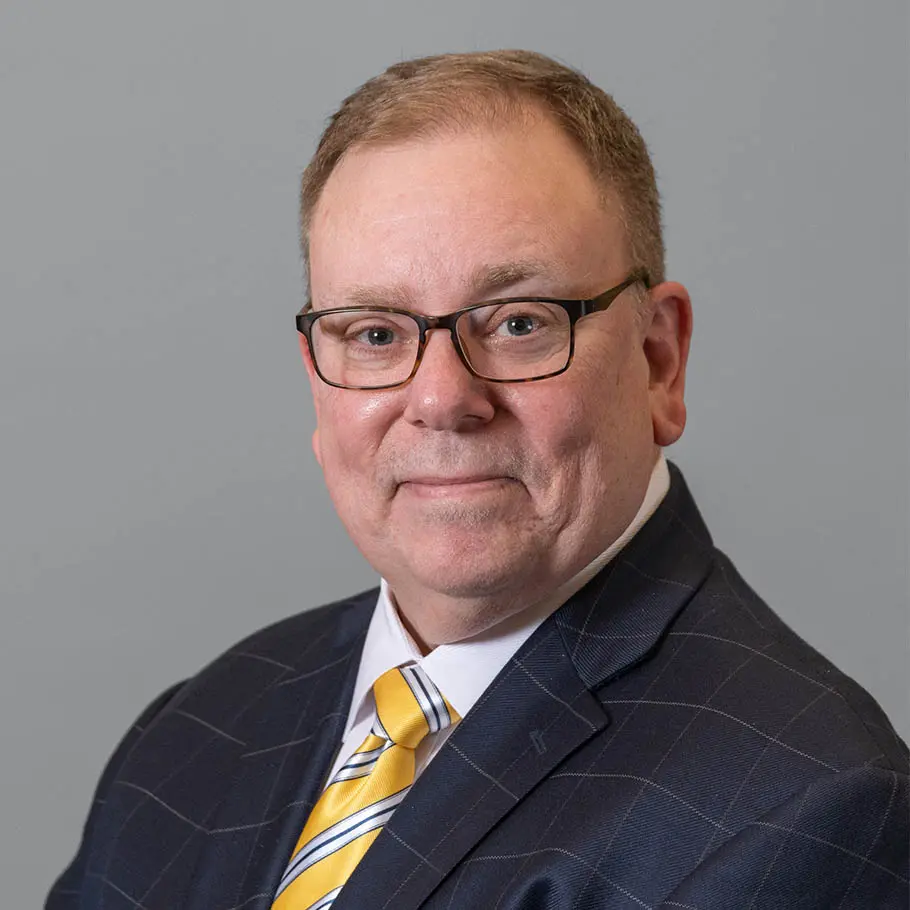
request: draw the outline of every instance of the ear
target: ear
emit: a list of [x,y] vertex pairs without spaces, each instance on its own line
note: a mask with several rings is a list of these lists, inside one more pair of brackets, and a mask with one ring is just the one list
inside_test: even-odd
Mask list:
[[317,424],[312,437],[312,448],[318,464],[322,467],[322,460],[319,439],[319,426],[320,404],[318,390],[321,381],[316,373],[308,343],[304,335],[297,333],[302,357],[309,381],[312,395]]
[[675,282],[664,282],[650,289],[651,308],[649,320],[644,327],[643,349],[649,366],[649,395],[654,441],[659,446],[667,446],[677,441],[682,434],[686,423],[686,409],[684,399],[686,369],[693,326],[693,318],[690,297],[685,287]]

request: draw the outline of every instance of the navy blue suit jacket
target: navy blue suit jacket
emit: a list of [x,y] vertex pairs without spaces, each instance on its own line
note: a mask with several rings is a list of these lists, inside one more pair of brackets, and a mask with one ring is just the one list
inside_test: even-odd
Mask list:
[[[908,752],[873,699],[795,635],[751,590],[712,541],[678,470],[671,466],[672,486],[662,505],[618,558],[538,628],[460,723],[350,878],[333,909],[631,910],[638,907],[683,910],[908,908]],[[375,590],[295,616],[251,636],[151,705],[118,747],[102,777],[77,857],[49,893],[47,910],[265,910],[339,746],[367,627],[378,594]]]

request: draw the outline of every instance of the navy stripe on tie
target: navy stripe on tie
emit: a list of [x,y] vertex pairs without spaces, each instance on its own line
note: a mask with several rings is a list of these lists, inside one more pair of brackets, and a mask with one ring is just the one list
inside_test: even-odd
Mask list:
[[438,720],[427,692],[419,680],[413,673],[413,667],[401,668],[401,673],[421,711],[427,724],[429,733],[435,733],[438,729]]
[[360,766],[371,762],[377,758],[387,747],[386,742],[384,744],[376,748],[362,752],[355,752],[344,766],[339,770],[344,770]]
[[403,668],[402,672],[416,698],[420,704],[428,721],[429,732],[434,733],[448,726],[448,713],[443,700],[438,690],[423,670],[418,667]]
[[[372,772],[382,754],[395,744],[387,741],[380,748],[361,753],[355,753],[351,760],[337,772],[331,781],[330,785],[346,780],[352,780],[367,776]],[[363,760],[357,761],[353,760],[363,756]]]
[[315,863],[341,849],[348,844],[377,827],[382,827],[408,793],[409,786],[339,821],[312,839],[292,858],[282,878],[276,897],[295,879],[304,871]]
[[422,668],[414,667],[417,676],[424,684],[439,715],[440,729],[444,729],[450,725],[452,721],[448,708],[442,694]]

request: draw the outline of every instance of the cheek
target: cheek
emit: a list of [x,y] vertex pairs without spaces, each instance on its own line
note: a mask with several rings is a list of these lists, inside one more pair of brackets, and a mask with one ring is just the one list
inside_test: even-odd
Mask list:
[[553,404],[547,408],[540,424],[545,434],[545,443],[547,448],[558,463],[564,463],[569,467],[575,458],[586,452],[597,437],[598,426],[593,414],[592,403],[573,395]]
[[578,491],[585,483],[598,458],[602,447],[599,442],[599,420],[594,416],[593,402],[587,401],[576,383],[559,383],[555,380],[548,388],[545,381],[537,388],[515,386],[508,408],[518,421],[521,430],[512,440],[512,445],[524,447],[527,457],[523,459],[527,472],[524,480],[541,511],[554,513],[560,512],[578,498]]
[[550,385],[543,383],[537,389],[515,386],[511,406],[516,413],[521,413],[525,440],[549,470],[548,484],[555,495],[566,495],[573,485],[600,483],[621,468],[620,463],[635,456],[642,447],[651,441],[647,373],[633,354],[622,360],[599,357],[577,358],[569,371]]
[[362,393],[325,387],[320,393],[317,411],[318,415],[317,429],[323,469],[329,484],[338,474],[364,473],[394,418],[394,402],[389,394]]

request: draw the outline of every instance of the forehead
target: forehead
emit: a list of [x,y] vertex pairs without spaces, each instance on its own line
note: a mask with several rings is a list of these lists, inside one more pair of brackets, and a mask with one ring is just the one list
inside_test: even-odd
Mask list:
[[309,266],[313,297],[340,304],[353,287],[393,284],[424,299],[430,294],[482,294],[488,290],[534,281],[542,294],[547,283],[568,293],[567,281],[596,287],[613,264],[617,270],[625,259],[625,240],[617,206],[596,182],[583,158],[571,141],[552,122],[539,117],[533,121],[381,146],[360,147],[348,153],[329,177],[310,224]]

